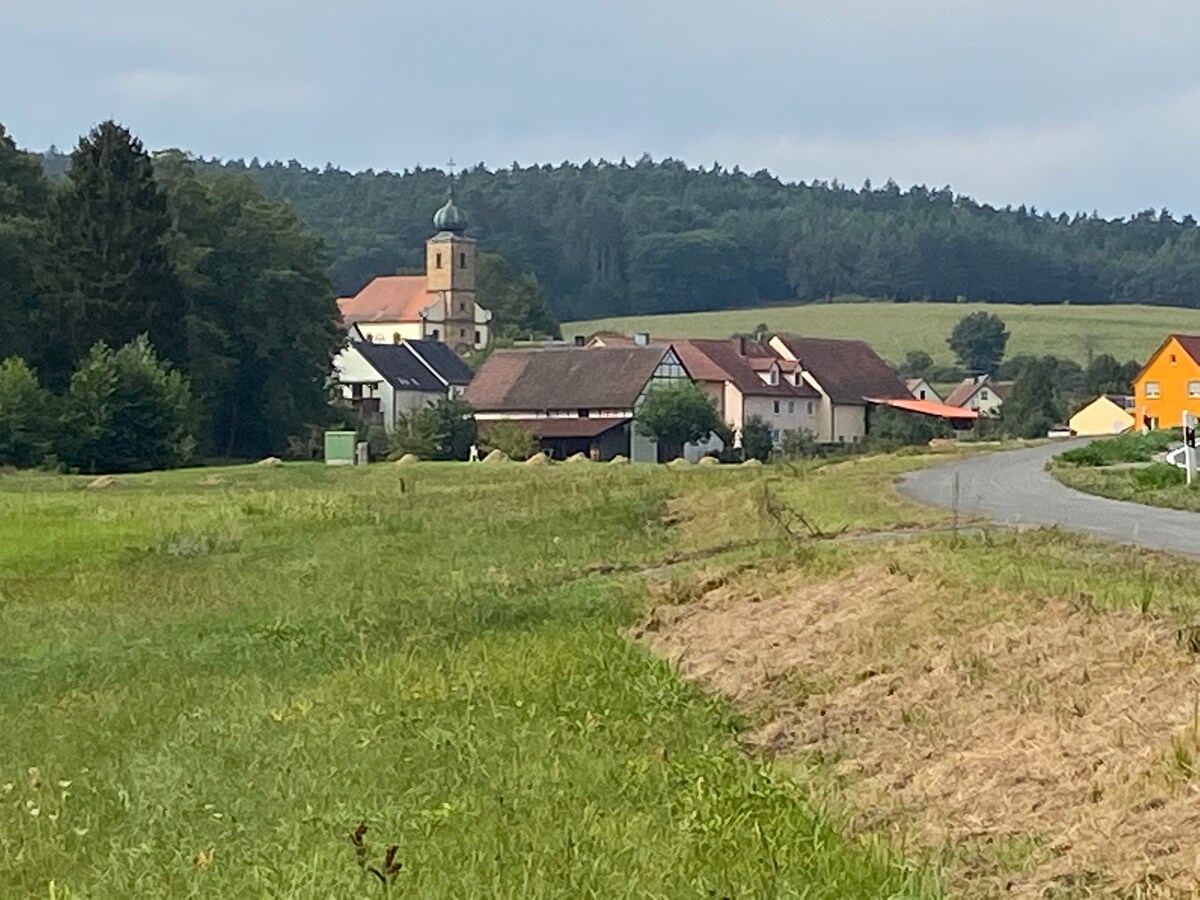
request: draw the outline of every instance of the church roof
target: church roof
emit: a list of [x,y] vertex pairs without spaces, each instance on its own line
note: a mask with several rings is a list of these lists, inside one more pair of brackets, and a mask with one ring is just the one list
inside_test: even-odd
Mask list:
[[428,290],[426,276],[422,275],[377,276],[354,297],[338,299],[338,303],[345,325],[361,322],[414,322],[420,320],[422,311],[436,300]]
[[452,197],[434,214],[433,222],[435,227],[440,232],[462,233],[468,228],[467,218],[460,208],[456,206]]

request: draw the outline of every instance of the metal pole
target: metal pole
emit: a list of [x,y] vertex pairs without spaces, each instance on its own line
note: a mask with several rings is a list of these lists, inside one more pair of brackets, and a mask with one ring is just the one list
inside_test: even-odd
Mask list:
[[1196,449],[1188,439],[1189,432],[1194,434],[1196,419],[1190,412],[1184,411],[1182,415],[1182,425],[1185,441],[1184,447],[1185,457],[1186,484],[1191,485],[1195,476],[1197,466]]

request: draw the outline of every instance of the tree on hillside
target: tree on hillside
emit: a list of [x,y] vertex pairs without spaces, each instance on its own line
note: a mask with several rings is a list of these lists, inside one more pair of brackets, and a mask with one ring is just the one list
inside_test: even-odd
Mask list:
[[46,304],[49,315],[42,332],[46,342],[45,377],[52,383],[63,383],[73,363],[83,357],[97,340],[118,347],[145,333],[160,355],[177,364],[183,362],[186,348],[185,313],[181,288],[167,246],[172,223],[164,194],[155,181],[151,159],[135,136],[109,120],[96,127],[73,151],[67,178],[51,206],[50,223],[53,263],[49,271]]
[[1030,438],[1044,436],[1053,425],[1060,423],[1065,415],[1066,410],[1056,382],[1053,358],[1036,358],[1022,368],[1002,408],[1002,426],[1004,431],[1012,436]]
[[30,360],[40,344],[36,337],[40,324],[37,320],[39,290],[38,275],[46,259],[44,220],[48,209],[50,187],[36,156],[19,150],[0,123],[0,324],[0,360],[13,354]]
[[0,362],[0,466],[30,467],[39,464],[51,449],[54,429],[54,409],[52,397],[39,383],[36,375],[21,358],[11,357]]
[[975,373],[995,373],[1002,361],[1009,337],[1005,324],[999,316],[982,311],[966,315],[956,324],[947,342],[965,369]]
[[142,471],[178,466],[191,460],[196,449],[194,406],[187,379],[158,357],[145,336],[140,336],[115,352],[102,342],[96,344],[82,360],[72,377],[63,401],[61,458],[68,464],[88,473]]
[[934,361],[931,355],[924,351],[916,350],[909,350],[906,355],[904,362],[900,365],[900,373],[907,377],[923,377],[933,365]]
[[188,158],[174,151],[155,157],[155,174],[166,190],[174,222],[170,240],[171,254],[180,273],[186,304],[187,370],[195,387],[206,425],[208,450],[223,456],[256,457],[280,450],[288,437],[323,419],[329,400],[327,385],[333,357],[344,341],[334,299],[325,275],[322,247],[286,204],[265,198],[247,177],[199,178]]
[[720,429],[722,424],[709,397],[692,382],[683,381],[655,386],[649,391],[635,415],[636,426],[641,434],[655,440],[676,453],[686,444],[701,441]]
[[494,313],[494,333],[501,338],[516,339],[560,338],[561,330],[534,274],[530,272],[518,272],[504,257],[491,253],[479,254],[476,290],[477,303]]
[[1127,395],[1132,393],[1132,380],[1137,374],[1141,367],[1135,360],[1122,364],[1109,354],[1102,354],[1095,357],[1087,367],[1084,374],[1084,384],[1087,394],[1120,394]]

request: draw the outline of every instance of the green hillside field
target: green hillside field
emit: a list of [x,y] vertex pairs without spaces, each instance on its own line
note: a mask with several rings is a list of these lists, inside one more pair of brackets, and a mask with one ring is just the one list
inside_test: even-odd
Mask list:
[[1132,305],[1081,306],[1069,305],[1033,305],[846,302],[769,307],[713,312],[616,318],[565,323],[564,336],[610,330],[628,333],[646,331],[657,337],[727,337],[734,333],[751,331],[762,322],[772,330],[818,337],[856,338],[865,340],[888,361],[901,361],[908,350],[925,350],[939,363],[954,362],[945,340],[956,322],[964,315],[981,309],[997,314],[1006,322],[1011,333],[1007,354],[1052,354],[1085,362],[1090,354],[1109,353],[1121,360],[1144,360],[1170,332],[1200,333],[1200,310]]

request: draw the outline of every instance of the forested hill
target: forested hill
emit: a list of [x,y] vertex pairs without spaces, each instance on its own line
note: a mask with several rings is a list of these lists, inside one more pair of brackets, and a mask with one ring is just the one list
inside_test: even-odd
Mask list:
[[[634,164],[594,162],[490,171],[480,166],[459,174],[456,191],[482,246],[537,274],[560,319],[578,319],[624,314],[720,309],[794,298],[812,300],[848,293],[905,300],[979,300],[1015,302],[1140,303],[1200,307],[1200,235],[1191,216],[1179,220],[1167,212],[1146,211],[1124,220],[1046,214],[1026,207],[997,209],[943,189],[885,187],[853,190],[835,183],[786,184],[766,172],[689,168],[680,162],[643,159]],[[199,162],[200,167],[247,171],[266,193],[286,198],[325,240],[333,260],[330,275],[339,293],[354,292],[374,275],[420,266],[431,215],[447,195],[448,177],[438,169],[353,174],[329,167],[320,171],[292,163]]]

